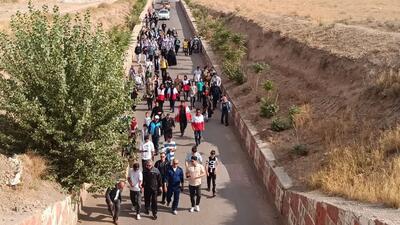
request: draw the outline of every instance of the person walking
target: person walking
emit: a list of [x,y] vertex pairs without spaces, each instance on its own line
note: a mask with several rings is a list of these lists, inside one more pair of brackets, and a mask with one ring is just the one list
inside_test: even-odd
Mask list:
[[142,144],[139,151],[141,153],[142,163],[142,167],[144,168],[147,162],[147,161],[152,160],[152,159],[154,155],[155,149],[154,145],[150,140],[149,135],[145,135],[144,138],[144,143],[142,143]]
[[170,110],[173,114],[175,107],[175,103],[179,95],[179,93],[176,87],[175,87],[172,83],[168,89],[168,92],[167,93],[169,97],[170,105]]
[[147,161],[146,167],[143,172],[143,182],[145,205],[145,214],[149,215],[149,211],[150,207],[151,207],[153,218],[155,221],[157,218],[157,201],[158,191],[162,192],[162,182],[161,175],[159,170],[153,166],[153,162],[154,161],[151,160]]
[[205,130],[204,116],[202,114],[200,109],[196,109],[196,113],[193,117],[191,125],[194,132],[196,146],[200,145],[201,143],[202,132]]
[[136,57],[136,61],[139,65],[141,62],[141,57],[142,49],[140,45],[137,45],[135,48],[134,52],[135,52]]
[[164,144],[164,149],[166,153],[166,157],[169,162],[172,162],[175,157],[176,144],[175,141],[172,141],[172,137],[169,137]]
[[130,197],[132,204],[132,208],[136,213],[136,219],[139,220],[141,219],[140,213],[141,203],[141,192],[143,179],[143,175],[139,168],[139,163],[134,163],[132,167],[129,171],[128,174],[128,180],[130,187]]
[[152,140],[154,147],[155,151],[155,155],[157,155],[159,150],[159,139],[161,135],[161,125],[160,118],[157,114],[154,118],[154,120],[150,123],[149,128],[149,133],[151,134]]
[[229,124],[229,114],[231,110],[231,104],[228,100],[225,94],[222,98],[221,105],[221,112],[222,110],[221,117],[221,124],[224,124],[225,122],[225,126],[228,126]]
[[165,100],[166,89],[164,84],[161,84],[157,91],[157,101],[160,108],[163,109],[163,105]]
[[174,44],[175,48],[175,54],[177,55],[178,52],[181,45],[181,41],[177,38],[175,40],[175,44],[174,42],[175,46]]
[[199,82],[201,78],[202,72],[200,68],[200,66],[197,66],[195,70],[193,72],[193,79],[195,83]]
[[179,200],[180,192],[183,191],[184,187],[184,175],[183,171],[181,167],[179,167],[179,160],[175,158],[172,162],[172,166],[168,169],[166,177],[167,187],[168,188],[167,193],[167,206],[169,206],[173,195],[173,200],[171,209],[173,214],[177,216],[177,209],[179,204]]
[[191,109],[193,109],[195,107],[196,97],[196,96],[198,92],[197,87],[195,83],[196,82],[191,82],[190,90],[189,93]]
[[155,105],[152,110],[151,113],[150,117],[153,118],[156,116],[160,116],[159,117],[162,115],[163,111],[164,110],[160,107],[158,102],[156,100]]
[[217,196],[216,195],[216,177],[218,165],[219,164],[218,159],[216,156],[216,154],[215,150],[211,150],[210,155],[207,161],[206,160],[206,165],[207,183],[207,190],[210,191],[211,185],[212,182],[212,187],[213,197]]
[[178,108],[178,113],[175,118],[176,122],[178,122],[180,126],[181,138],[184,134],[184,132],[187,126],[188,121],[191,121],[192,117],[191,118],[190,110],[188,106],[186,106],[186,102],[185,101],[181,101],[181,103],[179,107]]
[[192,156],[191,159],[191,163],[187,169],[186,176],[189,182],[189,189],[191,205],[190,212],[194,212],[196,210],[197,212],[201,211],[199,206],[201,198],[201,181],[202,177],[206,175],[205,169],[203,165],[199,164],[196,156]]
[[[162,187],[162,199],[161,204],[163,205],[166,203],[167,185],[165,181],[165,176],[166,178],[167,171],[170,165],[170,162],[167,160],[165,151],[160,151],[160,160],[156,161],[155,165],[153,166],[155,167],[160,171],[162,182],[163,182]],[[163,150],[165,150],[164,148]]]
[[175,123],[173,118],[171,118],[169,113],[167,113],[167,114],[161,121],[162,129],[165,141],[169,138],[171,137],[172,139],[173,131],[174,127],[175,129]]
[[197,160],[197,161],[199,164],[203,164],[203,160],[201,155],[197,150],[197,146],[193,146],[191,150],[191,152],[187,153],[185,160],[185,167],[188,168],[191,162],[191,160],[192,156],[196,156]]
[[110,213],[113,219],[114,224],[118,224],[118,220],[120,211],[122,198],[121,194],[125,186],[125,182],[123,181],[119,181],[115,186],[114,188],[108,188],[106,191],[105,197],[107,206]]
[[212,84],[210,90],[212,98],[212,107],[213,105],[212,109],[215,110],[217,108],[217,104],[218,102],[221,98],[221,90],[219,86],[215,85]]
[[164,83],[167,76],[168,62],[162,55],[160,62],[160,66],[162,79],[162,83]]
[[184,75],[184,79],[182,81],[182,86],[184,98],[185,101],[188,101],[190,88],[190,82],[187,76],[188,75]]

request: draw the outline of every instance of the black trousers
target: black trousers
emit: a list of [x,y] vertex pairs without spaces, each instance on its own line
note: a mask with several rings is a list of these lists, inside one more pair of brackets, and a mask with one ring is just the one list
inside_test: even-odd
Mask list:
[[159,138],[161,137],[152,135],[152,141],[155,149],[155,153],[158,154],[159,150]]
[[185,130],[187,126],[187,122],[180,122],[180,129],[181,135],[183,135]]
[[227,110],[222,110],[221,117],[221,123],[225,123],[225,125],[228,125],[229,123],[229,114]]
[[130,197],[132,204],[133,207],[135,207],[136,213],[139,214],[140,214],[141,202],[140,203],[141,199],[141,195],[140,191],[134,191],[130,190]]
[[213,104],[213,110],[215,110],[217,106],[218,99],[217,98],[213,98],[212,100]]
[[202,185],[194,186],[189,185],[189,189],[191,204],[192,207],[196,207],[195,206],[200,204],[201,195],[201,191],[200,186]]
[[175,100],[170,100],[170,109],[173,113],[174,112],[175,104]]
[[147,98],[146,101],[147,99],[147,104],[148,110],[152,110],[152,106],[153,100],[152,98]]
[[107,195],[106,199],[106,203],[108,207],[108,211],[110,212],[112,216],[114,221],[117,221],[120,213],[121,203],[119,199],[115,200],[115,201],[110,199],[109,195]]
[[216,189],[216,174],[214,173],[209,173],[209,175],[207,177],[207,187],[209,191],[211,187],[211,182],[212,184],[212,190],[215,195]]
[[157,196],[158,192],[157,190],[147,189],[145,187],[144,191],[145,207],[146,211],[150,209],[150,205],[151,206],[152,214],[155,215],[157,214]]

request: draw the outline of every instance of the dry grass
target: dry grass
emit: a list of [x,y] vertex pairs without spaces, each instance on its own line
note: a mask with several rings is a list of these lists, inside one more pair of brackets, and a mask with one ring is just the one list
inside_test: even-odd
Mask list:
[[36,154],[30,152],[22,156],[23,165],[23,169],[22,180],[24,187],[26,187],[30,189],[37,189],[47,169],[47,161],[42,157]]
[[384,203],[389,206],[399,208],[400,206],[400,140],[400,126],[384,132],[377,138],[371,135],[369,140],[348,145],[344,147],[340,147],[336,148],[331,151],[327,165],[320,171],[313,175],[311,179],[311,184],[329,193],[344,196],[352,199],[377,203]]
[[375,81],[374,87],[378,89],[376,90],[386,96],[394,96],[396,97],[400,95],[400,71],[389,70],[391,71],[387,72],[380,73]]

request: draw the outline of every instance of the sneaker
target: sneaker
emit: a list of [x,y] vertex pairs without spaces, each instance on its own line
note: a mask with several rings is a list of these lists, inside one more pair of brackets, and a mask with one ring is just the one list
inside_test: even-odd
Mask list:
[[195,208],[193,207],[191,208],[190,208],[189,212],[194,212]]
[[157,220],[157,215],[153,215],[153,220]]
[[175,215],[177,215],[177,213],[178,215],[177,210],[173,210],[173,212],[171,212]]
[[166,204],[167,208],[170,204],[170,202],[167,202]]
[[144,213],[147,215],[149,215],[150,214],[148,209],[146,209]]
[[141,218],[140,214],[137,214],[136,217],[137,220],[140,220]]
[[165,201],[161,201],[160,204],[165,205],[166,202]]
[[200,211],[199,205],[196,205],[195,209],[197,212],[201,212]]

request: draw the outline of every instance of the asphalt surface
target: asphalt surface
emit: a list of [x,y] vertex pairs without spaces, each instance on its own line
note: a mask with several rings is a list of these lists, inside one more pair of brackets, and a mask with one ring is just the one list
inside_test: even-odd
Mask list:
[[[206,191],[206,178],[203,179],[202,188],[202,197],[200,205],[201,212],[189,213],[190,201],[188,194],[187,183],[185,181],[185,191],[181,193],[178,214],[174,216],[166,206],[159,205],[158,219],[154,220],[149,216],[142,214],[142,219],[137,221],[131,207],[131,203],[129,199],[129,188],[124,189],[119,224],[123,224],[182,225],[186,224],[197,225],[251,225],[281,225],[280,218],[270,199],[266,195],[261,181],[246,152],[241,146],[234,132],[235,127],[229,126],[227,127],[219,123],[220,113],[216,110],[212,119],[207,123],[203,141],[199,147],[199,151],[205,160],[212,149],[216,150],[220,163],[219,171],[217,175],[217,196],[212,199],[212,193]],[[97,224],[112,223],[112,219],[107,210],[103,194],[94,194],[88,198],[79,217],[81,224]],[[191,75],[197,65],[202,67],[204,63],[199,55],[185,56],[181,53],[177,53],[178,66],[170,67],[169,72],[173,79],[180,74],[182,79],[183,74]],[[189,26],[179,5],[171,2],[171,20],[165,21],[167,27],[176,28],[180,39],[192,36]],[[184,170],[184,158],[194,144],[193,133],[189,124],[182,138],[179,134],[179,125],[177,124],[173,138],[177,144],[176,156],[180,161],[180,165]],[[144,113],[148,110],[143,102],[137,108],[136,116],[139,122],[139,129],[143,125]],[[164,105],[164,111],[169,111],[169,102]],[[142,202],[142,210],[144,207],[144,202]]]

